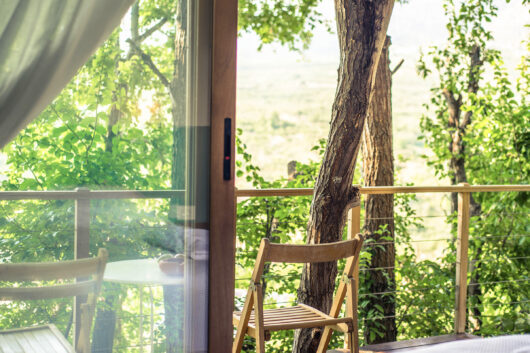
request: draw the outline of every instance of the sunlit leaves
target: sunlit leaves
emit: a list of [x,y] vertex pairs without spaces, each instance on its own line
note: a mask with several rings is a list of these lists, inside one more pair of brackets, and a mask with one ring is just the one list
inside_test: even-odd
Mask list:
[[239,16],[238,23],[240,31],[256,33],[260,39],[262,44],[267,44],[275,42],[288,46],[291,49],[301,49],[307,47],[312,37],[312,31],[317,24],[323,23],[322,15],[317,11],[317,6],[321,0],[294,0],[290,1],[276,0],[250,1],[252,0],[239,0]]
[[[447,16],[448,42],[446,46],[433,48],[421,58],[417,71],[424,77],[436,74],[438,83],[432,90],[432,98],[427,105],[428,111],[421,119],[422,138],[435,155],[427,160],[440,178],[453,177],[450,161],[455,158],[464,158],[468,183],[473,184],[528,184],[530,176],[528,148],[529,144],[530,109],[528,105],[529,57],[528,53],[524,56],[518,72],[519,76],[516,86],[510,80],[501,58],[501,53],[488,47],[493,35],[486,27],[487,22],[495,20],[497,10],[492,1],[445,1],[444,8]],[[482,193],[472,195],[481,206],[481,215],[473,219],[470,231],[470,255],[474,262],[473,277],[486,284],[480,286],[480,294],[471,297],[469,305],[480,311],[484,318],[471,318],[476,323],[475,330],[482,334],[490,335],[516,330],[527,331],[529,327],[524,316],[517,314],[528,312],[528,305],[517,302],[527,300],[528,286],[528,264],[516,259],[528,254],[528,215],[530,211],[527,193]],[[449,105],[443,93],[448,92],[459,101],[460,121],[467,115],[471,118],[470,124],[463,128],[449,122]],[[458,154],[449,148],[453,135],[457,133],[463,148]],[[480,63],[472,70],[471,59],[475,49],[479,47]],[[478,89],[472,89],[472,84],[478,84]],[[449,218],[449,222],[454,224],[454,218]],[[483,320],[482,325],[478,324],[477,319]]]

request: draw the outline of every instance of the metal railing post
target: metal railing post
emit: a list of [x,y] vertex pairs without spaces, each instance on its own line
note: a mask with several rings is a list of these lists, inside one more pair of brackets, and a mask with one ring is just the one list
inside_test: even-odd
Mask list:
[[[87,188],[76,188],[75,190],[78,194],[75,200],[75,223],[74,246],[74,259],[89,258],[89,249],[90,233],[89,229],[90,225],[90,199],[86,196],[91,191]],[[75,346],[76,346],[80,331],[81,313],[80,305],[86,301],[86,296],[76,296],[74,299],[74,320],[75,324],[74,337]]]
[[[361,226],[361,209],[360,204],[353,207],[348,211],[348,228],[347,233],[348,239],[352,239],[360,232]],[[359,268],[358,263],[354,268],[354,274],[353,274],[355,282],[356,288],[359,288],[359,281],[358,277],[359,273]],[[344,338],[344,347],[348,349],[350,345],[349,342],[349,335],[345,333]],[[349,301],[346,301],[346,312],[349,312]],[[358,303],[354,303],[355,307],[358,307]]]
[[[469,234],[470,207],[470,192],[458,192],[458,213],[457,244],[456,273],[455,304],[455,334],[465,333],[467,313],[467,284],[468,262]],[[469,184],[465,183],[461,186],[469,186]]]

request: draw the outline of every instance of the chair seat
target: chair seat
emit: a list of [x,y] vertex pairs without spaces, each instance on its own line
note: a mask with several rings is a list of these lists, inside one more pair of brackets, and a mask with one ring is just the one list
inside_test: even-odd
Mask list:
[[19,353],[75,353],[74,349],[54,325],[49,325],[3,331],[0,331],[0,353],[14,352]]
[[[341,318],[334,318],[311,307],[303,304],[299,304],[291,307],[264,310],[264,331],[273,331],[289,329],[309,328],[325,326],[333,326],[337,330],[345,333],[351,331],[353,326],[353,320],[351,317]],[[251,336],[255,338],[255,322],[254,311],[252,311],[248,325],[247,333]],[[233,317],[233,322],[236,327],[239,323],[241,316],[241,312],[234,312]]]

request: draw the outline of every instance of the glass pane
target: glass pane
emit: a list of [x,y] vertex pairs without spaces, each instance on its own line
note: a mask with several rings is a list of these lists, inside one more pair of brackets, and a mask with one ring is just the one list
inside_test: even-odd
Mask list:
[[[209,47],[210,9],[209,1],[198,4],[184,0],[167,2],[141,0],[133,6],[120,25],[54,101],[0,153],[0,263],[59,261],[96,256],[101,247],[110,254],[98,297],[91,329],[91,348],[93,353],[116,352],[205,352],[207,347],[208,232],[209,212],[209,52],[205,57],[200,48]],[[76,308],[85,299],[69,297],[62,299],[31,301],[0,301],[0,330],[51,323],[74,345],[81,322]],[[58,281],[21,281],[17,286],[55,285]],[[0,282],[0,286],[13,287],[13,282]]]

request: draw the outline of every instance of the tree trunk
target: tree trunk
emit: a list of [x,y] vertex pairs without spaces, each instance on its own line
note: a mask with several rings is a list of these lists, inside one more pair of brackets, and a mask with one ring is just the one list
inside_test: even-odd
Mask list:
[[[468,127],[471,123],[472,119],[472,112],[468,111],[463,114],[461,109],[463,104],[461,95],[455,96],[454,92],[444,88],[443,94],[448,106],[449,119],[448,120],[448,129],[452,132],[449,148],[451,155],[450,163],[451,181],[453,185],[467,182],[467,178],[465,166],[466,159],[464,137]],[[475,329],[478,330],[482,324],[481,320],[480,301],[480,297],[482,294],[480,283],[480,263],[475,267],[476,260],[480,259],[482,251],[482,246],[478,244],[472,264],[473,269],[470,280],[470,284],[468,288],[468,298],[474,297],[476,302],[472,310],[474,316],[476,320]],[[479,87],[480,71],[483,64],[481,50],[479,45],[475,45],[469,54],[470,63],[469,70],[467,92],[477,94]],[[481,216],[481,206],[471,194],[470,199],[470,217]],[[451,193],[452,201],[451,208],[452,214],[458,211],[458,193]]]
[[[465,167],[465,148],[464,137],[472,119],[472,111],[467,111],[463,115],[461,109],[463,104],[461,95],[455,96],[453,92],[446,88],[443,92],[448,108],[449,117],[448,124],[448,128],[451,132],[451,139],[449,149],[451,156],[450,164],[451,180],[454,185],[467,182],[467,177]],[[469,54],[470,60],[467,91],[473,94],[477,94],[479,87],[480,70],[483,64],[480,47],[476,44]],[[475,216],[480,215],[481,211],[480,205],[471,195],[470,202],[470,215]],[[458,193],[452,193],[452,213],[456,212],[458,208]]]
[[105,291],[104,302],[99,304],[96,312],[91,349],[92,352],[108,353],[113,353],[113,347],[117,316],[116,313],[116,305],[119,300],[117,291],[114,285],[108,285],[109,290]]
[[[380,58],[374,85],[374,93],[369,106],[368,117],[365,122],[362,150],[363,162],[363,177],[365,186],[392,186],[394,182],[394,167],[393,163],[391,93],[392,74],[389,65],[388,50],[391,38],[387,36]],[[394,268],[395,264],[393,195],[389,195],[367,195],[365,202],[365,220],[364,231],[367,238],[382,244],[370,248],[372,255],[368,277],[371,293],[395,292],[395,281]],[[395,341],[397,336],[395,317],[395,294],[372,296],[365,310],[375,312],[377,316],[386,316],[383,320],[365,321],[364,335],[366,344],[371,344]],[[383,336],[379,336],[374,329],[383,332]],[[381,313],[378,307],[384,308]]]
[[[341,240],[344,228],[347,211],[352,205],[359,202],[359,190],[352,186],[355,163],[360,145],[363,127],[372,91],[373,83],[380,55],[385,39],[386,32],[393,7],[394,0],[373,1],[369,0],[348,1],[344,0],[336,0],[335,4],[338,36],[341,55],[337,89],[332,111],[332,116],[328,142],[314,190],[307,233],[307,243],[327,243]],[[336,263],[320,263],[304,265],[297,300],[326,312],[330,310],[337,271]],[[306,353],[315,352],[322,329],[315,330],[305,329],[295,333],[293,352]]]

